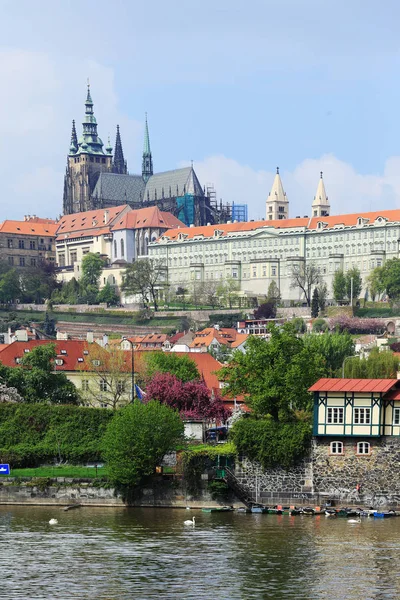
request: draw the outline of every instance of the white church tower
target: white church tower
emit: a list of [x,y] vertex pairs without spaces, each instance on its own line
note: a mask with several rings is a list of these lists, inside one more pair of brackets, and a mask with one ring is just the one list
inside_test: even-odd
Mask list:
[[323,173],[321,170],[317,191],[312,204],[312,216],[314,217],[329,216],[330,212],[330,206],[328,198],[326,194],[323,178]]
[[277,170],[273,184],[266,203],[266,220],[270,220],[287,219],[289,215],[289,202],[284,191],[279,172],[279,166]]

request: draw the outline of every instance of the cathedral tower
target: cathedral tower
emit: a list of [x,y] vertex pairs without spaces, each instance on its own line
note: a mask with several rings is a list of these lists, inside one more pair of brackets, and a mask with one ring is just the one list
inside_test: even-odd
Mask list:
[[148,127],[147,116],[146,112],[145,129],[144,144],[142,164],[142,177],[146,183],[153,174],[153,167],[152,156],[150,148],[149,134]]
[[124,158],[121,139],[120,134],[119,125],[117,125],[117,129],[115,145],[114,151],[113,168],[113,173],[123,174],[127,174],[127,163]]
[[323,178],[323,173],[321,170],[316,194],[313,201],[312,206],[312,216],[315,217],[325,216],[329,216],[330,212],[330,206],[328,198],[326,194]]
[[277,169],[274,181],[266,203],[266,220],[272,220],[287,219],[289,215],[289,202],[285,193],[283,187],[279,172],[279,166]]
[[93,109],[93,103],[90,92],[90,85],[88,85],[82,136],[78,140],[76,135],[75,122],[73,121],[70,147],[67,162],[67,167],[64,181],[63,214],[69,214],[92,209],[91,195],[100,173],[112,171],[112,149],[109,144],[104,152],[102,141],[97,132],[97,124]]

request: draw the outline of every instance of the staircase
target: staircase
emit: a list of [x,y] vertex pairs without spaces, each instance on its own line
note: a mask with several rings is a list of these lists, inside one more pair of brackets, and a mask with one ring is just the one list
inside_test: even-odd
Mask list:
[[246,507],[250,508],[255,504],[251,491],[247,487],[243,486],[237,478],[233,471],[227,468],[224,468],[224,472],[222,478],[229,487],[235,494],[243,503]]

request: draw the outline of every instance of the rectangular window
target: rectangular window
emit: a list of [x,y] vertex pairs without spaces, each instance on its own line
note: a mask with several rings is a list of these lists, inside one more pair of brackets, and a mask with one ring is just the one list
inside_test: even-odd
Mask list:
[[85,391],[89,391],[89,381],[85,379],[83,380],[82,381],[82,390]]
[[36,260],[35,258],[31,258],[30,261],[31,266],[36,266]]
[[20,257],[19,262],[20,266],[25,266],[25,259],[24,257]]
[[344,408],[340,407],[328,407],[327,412],[327,423],[330,424],[343,424],[344,420]]
[[72,264],[77,261],[77,252],[71,252],[70,255],[70,263]]
[[357,454],[368,455],[370,454],[370,443],[368,442],[359,442],[357,445]]
[[106,392],[107,390],[107,382],[105,380],[101,380],[99,386],[101,392]]
[[331,442],[330,446],[330,450],[331,454],[338,454],[342,455],[343,453],[343,443],[339,441],[335,442]]
[[121,381],[120,380],[117,384],[117,391],[120,395],[121,394],[125,392],[125,382]]
[[276,276],[276,268],[277,267],[273,266],[271,268],[271,274],[272,276]]
[[9,239],[8,238],[7,243],[8,248],[13,248],[13,239]]
[[400,425],[400,408],[394,408],[393,413],[393,425]]
[[19,249],[24,249],[24,240],[18,240],[18,245]]
[[371,409],[369,408],[354,408],[354,424],[370,424],[371,420]]
[[30,249],[33,250],[35,249],[35,241],[31,240],[30,243]]
[[8,258],[8,263],[9,265],[13,265],[14,263],[14,257],[10,256]]

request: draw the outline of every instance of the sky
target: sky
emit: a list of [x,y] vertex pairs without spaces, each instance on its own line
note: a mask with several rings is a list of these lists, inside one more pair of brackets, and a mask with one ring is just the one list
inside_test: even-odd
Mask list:
[[398,31],[400,4],[394,0],[336,0],[330,3],[313,0],[167,0],[111,0],[74,0],[0,0],[1,19],[0,58],[0,166],[1,220],[32,214],[53,217],[61,215],[64,177],[72,120],[76,119],[79,138],[89,77],[99,135],[106,144],[109,134],[114,145],[116,123],[120,125],[123,146],[129,172],[140,173],[145,111],[148,115],[154,171],[161,171],[188,165],[192,159],[201,184],[213,183],[219,199],[249,204],[249,218],[257,219],[265,216],[265,203],[278,165],[290,204],[290,216],[308,215],[322,169],[332,214],[400,207],[400,38]]

